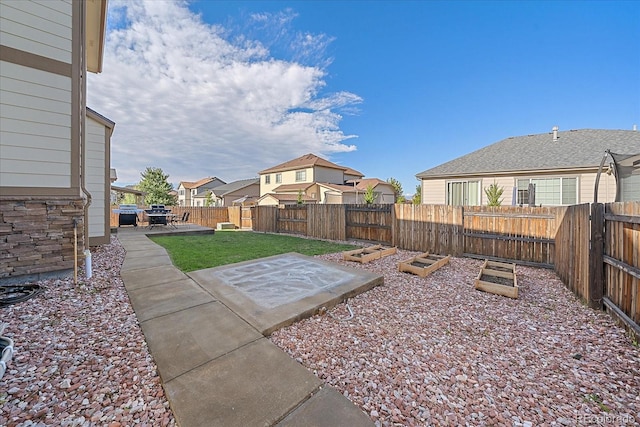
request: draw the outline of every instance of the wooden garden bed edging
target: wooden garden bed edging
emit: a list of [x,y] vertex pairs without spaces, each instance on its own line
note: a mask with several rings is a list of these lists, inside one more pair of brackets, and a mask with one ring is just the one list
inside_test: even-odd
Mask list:
[[343,259],[349,261],[353,261],[363,263],[367,263],[374,260],[393,254],[397,253],[397,248],[395,247],[388,248],[381,245],[375,245],[369,247],[353,250],[343,252]]
[[417,275],[421,277],[425,277],[434,271],[449,263],[451,255],[445,256],[426,253],[422,253],[398,264],[398,270],[401,272],[408,272]]
[[515,270],[516,264],[505,263],[486,260],[485,261],[475,281],[475,289],[476,289],[516,299],[518,298],[518,291],[517,278]]

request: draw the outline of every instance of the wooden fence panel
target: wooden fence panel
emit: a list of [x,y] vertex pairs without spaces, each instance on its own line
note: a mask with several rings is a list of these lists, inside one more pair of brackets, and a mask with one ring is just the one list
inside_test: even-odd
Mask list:
[[189,217],[189,223],[216,229],[218,223],[223,222],[229,222],[229,212],[227,207],[186,207],[172,206],[171,211],[181,217],[184,212],[190,212]]
[[292,205],[290,206],[286,206],[277,210],[277,233],[296,234],[307,235],[307,205]]
[[609,203],[605,205],[605,248],[604,252],[605,270],[605,285],[604,296],[607,298],[637,325],[640,325],[640,202],[628,202],[624,203]]
[[510,260],[518,260],[522,262],[552,267],[554,263],[555,251],[555,235],[566,207],[512,207],[465,206],[464,211],[464,218],[465,254],[471,256],[485,256],[491,258]]
[[278,206],[257,206],[253,208],[254,213],[253,230],[262,232],[271,233],[278,233],[277,224]]
[[346,217],[345,210],[345,206],[340,204],[309,204],[307,207],[307,235],[316,238],[342,241],[346,241],[346,227],[345,223]]
[[572,292],[585,301],[589,301],[590,297],[589,292],[589,253],[591,233],[590,228],[590,215],[591,209],[589,204],[581,204],[567,207],[566,211],[560,221],[555,237],[555,246],[554,269],[563,282]]
[[461,207],[441,205],[421,205],[395,204],[394,208],[393,229],[393,245],[402,249],[439,254],[459,256],[463,251],[463,235],[462,231],[463,217],[463,211]]
[[373,205],[357,204],[345,205],[345,236],[347,240],[359,240],[387,244],[391,244],[393,240],[392,233],[392,213],[393,205],[389,204]]

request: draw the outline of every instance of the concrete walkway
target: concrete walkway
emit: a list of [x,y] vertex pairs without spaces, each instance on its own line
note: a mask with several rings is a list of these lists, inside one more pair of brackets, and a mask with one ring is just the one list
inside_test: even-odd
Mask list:
[[356,427],[374,425],[369,417],[336,390],[322,383],[315,375],[299,364],[192,279],[173,266],[165,250],[148,239],[142,229],[131,232],[118,232],[118,237],[127,252],[122,268],[121,275],[152,355],[155,360],[174,415],[180,427],[215,426],[344,426]]

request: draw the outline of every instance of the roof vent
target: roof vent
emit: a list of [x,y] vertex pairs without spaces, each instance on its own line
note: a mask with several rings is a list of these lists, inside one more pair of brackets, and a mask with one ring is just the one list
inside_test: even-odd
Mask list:
[[559,128],[558,126],[554,126],[552,129],[553,139],[554,142],[558,140],[558,132]]

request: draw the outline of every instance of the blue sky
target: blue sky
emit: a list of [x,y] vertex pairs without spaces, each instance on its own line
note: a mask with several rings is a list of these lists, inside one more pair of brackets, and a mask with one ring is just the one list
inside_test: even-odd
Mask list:
[[414,193],[417,173],[508,137],[549,132],[555,124],[562,130],[589,128],[628,129],[640,124],[640,2],[546,2],[342,1],[276,2],[259,1],[127,2],[111,0],[103,74],[89,76],[88,105],[116,122],[112,143],[112,166],[118,170],[119,184],[137,182],[146,166],[161,167],[173,183],[215,175],[228,182],[256,176],[258,171],[310,152],[362,172],[368,177],[400,179],[406,194]]

